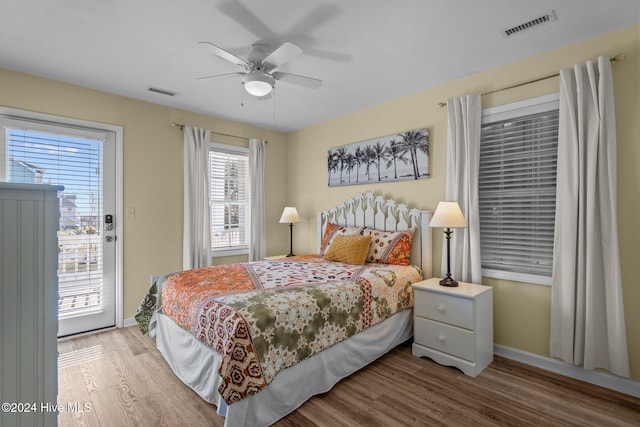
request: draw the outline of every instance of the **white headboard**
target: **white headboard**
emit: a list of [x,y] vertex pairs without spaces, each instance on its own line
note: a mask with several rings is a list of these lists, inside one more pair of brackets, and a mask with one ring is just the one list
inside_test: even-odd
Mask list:
[[412,243],[411,258],[411,264],[419,266],[422,270],[424,279],[432,277],[432,262],[431,258],[432,238],[431,230],[428,226],[432,212],[415,209],[410,209],[404,204],[375,195],[371,192],[361,193],[317,214],[318,240],[317,254],[319,253],[323,234],[327,223],[332,223],[344,226],[364,226],[379,230],[402,230],[416,227]]

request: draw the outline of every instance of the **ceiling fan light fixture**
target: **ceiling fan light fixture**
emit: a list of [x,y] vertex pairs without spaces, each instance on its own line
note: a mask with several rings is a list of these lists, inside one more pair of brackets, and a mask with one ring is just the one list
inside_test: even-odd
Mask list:
[[250,94],[257,97],[261,97],[269,94],[272,90],[275,84],[275,79],[271,76],[262,72],[256,72],[245,75],[243,79],[243,84],[246,91]]

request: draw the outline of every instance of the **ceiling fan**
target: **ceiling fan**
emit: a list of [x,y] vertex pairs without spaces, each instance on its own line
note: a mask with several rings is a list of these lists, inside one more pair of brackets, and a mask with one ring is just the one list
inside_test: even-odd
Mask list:
[[265,45],[255,44],[250,48],[249,54],[246,60],[235,55],[226,50],[221,48],[210,42],[200,42],[200,44],[206,46],[210,51],[214,55],[244,68],[244,72],[235,72],[202,77],[198,79],[217,78],[237,75],[242,76],[242,83],[246,91],[250,94],[257,97],[268,97],[274,88],[277,81],[282,81],[313,89],[319,88],[322,84],[321,80],[310,77],[279,71],[276,70],[302,53],[302,49],[294,43],[286,42],[270,53]]

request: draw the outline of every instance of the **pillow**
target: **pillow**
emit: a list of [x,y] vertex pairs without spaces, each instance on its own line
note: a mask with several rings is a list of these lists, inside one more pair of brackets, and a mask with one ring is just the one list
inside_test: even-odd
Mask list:
[[412,240],[415,228],[399,231],[383,231],[366,228],[363,232],[363,236],[371,236],[371,242],[366,262],[400,265],[408,265],[410,260]]
[[320,255],[325,255],[326,251],[330,244],[332,239],[337,235],[361,235],[364,227],[357,227],[341,226],[331,223],[327,223],[324,234],[322,240],[320,250]]
[[357,265],[363,265],[369,251],[369,245],[371,241],[371,236],[351,235],[337,235],[332,240],[323,259]]

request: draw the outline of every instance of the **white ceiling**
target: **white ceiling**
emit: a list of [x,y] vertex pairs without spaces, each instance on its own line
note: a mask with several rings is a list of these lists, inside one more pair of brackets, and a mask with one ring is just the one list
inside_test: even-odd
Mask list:
[[[0,67],[178,108],[287,132],[460,78],[640,22],[640,2],[636,0],[340,0],[309,1],[293,0],[0,0]],[[199,45],[198,41],[208,41],[245,58],[249,46],[259,42],[273,50],[286,40],[302,47],[303,53],[280,70],[323,79],[323,87],[313,90],[278,81],[274,108],[273,100],[257,101],[244,92],[239,78],[196,80],[200,76],[241,71],[240,67],[213,56]],[[559,20],[505,39],[500,30],[520,24],[547,12],[554,9]],[[179,95],[171,97],[148,92],[149,86],[176,91]]]

